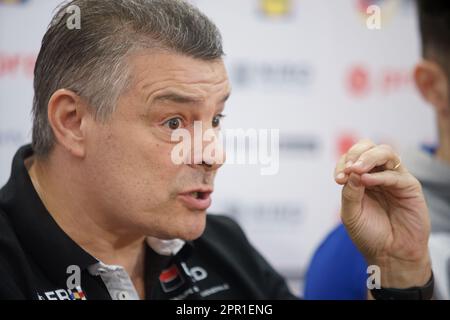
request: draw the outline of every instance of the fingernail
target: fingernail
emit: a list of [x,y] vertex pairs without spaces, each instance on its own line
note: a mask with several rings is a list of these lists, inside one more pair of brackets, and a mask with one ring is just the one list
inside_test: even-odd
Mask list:
[[345,166],[345,168],[348,168],[352,166],[353,164],[353,162],[352,161],[348,161]]
[[339,173],[336,177],[336,179],[343,179],[345,176],[345,174],[341,172],[342,173]]
[[358,160],[357,162],[353,164],[353,167],[362,167],[363,165],[363,161],[362,160]]
[[352,186],[352,187],[357,188],[361,186],[360,180],[361,179],[356,176],[352,176],[354,177],[349,177],[348,183]]

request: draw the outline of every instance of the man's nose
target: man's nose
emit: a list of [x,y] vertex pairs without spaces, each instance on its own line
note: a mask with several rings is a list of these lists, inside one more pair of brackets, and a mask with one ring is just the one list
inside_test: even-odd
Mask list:
[[213,160],[215,159],[209,160],[210,161],[204,159],[201,165],[202,166],[206,169],[204,170],[213,171],[217,170],[223,165],[223,161],[221,162]]
[[218,169],[222,166],[225,161],[226,157],[224,146],[219,138],[218,133],[210,130],[205,136],[202,136],[201,150],[195,147],[199,145],[194,143],[193,150],[194,166],[200,166],[207,170],[213,171]]
[[209,171],[213,171],[217,170],[222,166],[225,161],[225,152],[224,152],[222,147],[217,147],[221,149],[223,150],[221,151],[218,152],[223,152],[223,156],[217,157],[206,155],[202,155],[202,159],[201,163],[197,163],[193,162],[191,166],[196,167],[201,167],[205,170]]

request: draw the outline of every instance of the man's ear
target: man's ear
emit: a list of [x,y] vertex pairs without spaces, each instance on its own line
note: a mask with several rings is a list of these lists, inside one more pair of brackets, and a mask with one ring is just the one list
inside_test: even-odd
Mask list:
[[82,98],[72,91],[64,89],[59,89],[53,93],[48,104],[48,115],[49,123],[55,136],[56,142],[62,146],[74,156],[81,158],[85,156],[86,150],[86,125],[90,116],[87,104]]
[[424,60],[416,65],[414,72],[414,78],[416,86],[425,100],[432,104],[438,113],[444,112],[449,113],[449,86],[448,79],[444,70],[436,63],[428,60]]

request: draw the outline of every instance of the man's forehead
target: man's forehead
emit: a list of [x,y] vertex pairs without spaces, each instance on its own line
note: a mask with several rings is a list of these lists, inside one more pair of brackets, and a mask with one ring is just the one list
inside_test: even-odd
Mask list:
[[208,60],[202,60],[178,54],[166,52],[144,52],[131,58],[130,62],[131,66],[132,90],[136,94],[143,97],[147,103],[156,98],[160,101],[169,100],[173,102],[191,102],[212,99],[218,102],[225,101],[230,94],[231,89],[227,73],[222,59]]
[[229,81],[225,66],[222,59],[208,60],[203,60],[190,57],[184,55],[165,52],[151,52],[132,56],[130,60],[131,68],[131,76],[139,87],[149,87],[153,85],[168,83],[172,83],[181,87],[186,86],[196,85],[200,87],[204,85],[221,87],[229,89]]

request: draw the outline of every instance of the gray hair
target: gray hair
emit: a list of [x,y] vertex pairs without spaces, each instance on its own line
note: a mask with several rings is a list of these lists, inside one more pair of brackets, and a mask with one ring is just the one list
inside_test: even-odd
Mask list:
[[[223,57],[222,39],[217,27],[203,14],[196,8],[182,0],[72,0],[61,5],[57,10],[44,37],[34,70],[34,87],[32,144],[34,152],[39,156],[47,156],[54,146],[54,135],[48,120],[47,110],[49,101],[54,92],[63,88],[73,91],[88,102],[98,120],[105,121],[114,110],[119,96],[127,87],[130,76],[126,60],[129,55],[139,49],[158,48],[204,60],[213,60]],[[81,29],[68,29],[65,17],[74,4],[81,10]]]

